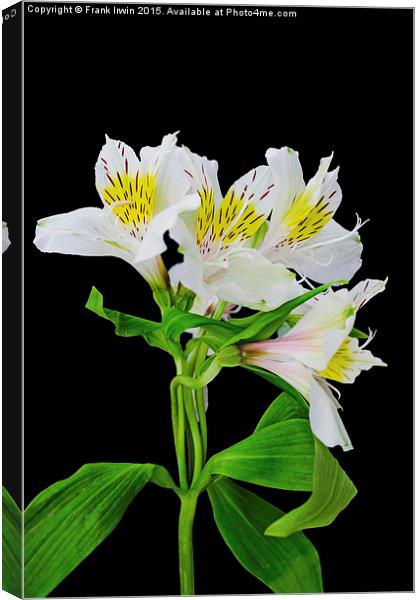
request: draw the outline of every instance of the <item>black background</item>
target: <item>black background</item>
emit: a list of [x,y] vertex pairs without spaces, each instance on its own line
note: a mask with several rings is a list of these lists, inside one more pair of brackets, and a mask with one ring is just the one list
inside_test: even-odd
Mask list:
[[[355,499],[330,527],[307,532],[322,560],[325,590],[329,592],[412,590],[412,10],[297,8],[297,19],[206,17],[25,16],[25,146],[26,300],[25,503],[53,482],[69,476],[83,464],[96,461],[158,463],[175,472],[169,413],[168,383],[174,372],[169,358],[138,339],[118,339],[111,326],[83,308],[92,284],[104,294],[106,306],[129,313],[158,318],[147,287],[131,266],[115,258],[92,258],[40,254],[31,243],[37,218],[86,206],[101,206],[94,184],[94,167],[105,133],[138,149],[144,145],[157,145],[164,134],[180,130],[179,140],[198,153],[218,160],[221,189],[255,166],[263,163],[266,148],[287,145],[299,150],[306,180],[314,174],[320,158],[334,151],[344,198],[336,219],[350,229],[357,213],[371,221],[361,230],[365,260],[353,283],[365,278],[389,278],[389,287],[360,313],[357,327],[379,329],[370,349],[390,365],[361,375],[353,386],[342,386],[343,417],[355,449],[351,452],[333,451],[360,491]],[[132,504],[118,527],[52,594],[61,596],[177,594],[177,498],[170,492],[148,485]],[[277,391],[249,373],[232,369],[222,373],[210,388],[208,418],[210,454],[247,436]],[[199,502],[195,533],[197,593],[263,593],[269,590],[240,567],[222,541],[212,520],[208,499],[203,495]],[[265,489],[260,494],[285,510],[295,507],[305,496]]]

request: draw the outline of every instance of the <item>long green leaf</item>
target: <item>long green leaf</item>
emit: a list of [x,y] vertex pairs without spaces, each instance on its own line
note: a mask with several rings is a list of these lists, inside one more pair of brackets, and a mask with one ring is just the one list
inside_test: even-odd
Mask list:
[[267,529],[265,533],[270,536],[285,537],[303,529],[326,526],[330,524],[337,516],[350,502],[357,493],[356,488],[330,452],[320,441],[315,438],[314,482],[313,492],[309,498],[304,504],[288,513],[271,524]]
[[162,321],[163,330],[168,337],[172,339],[177,339],[180,334],[189,329],[200,327],[204,328],[212,333],[212,335],[217,335],[222,343],[227,339],[240,330],[227,322],[213,319],[199,315],[182,311],[176,308],[171,308],[165,312]]
[[319,294],[325,291],[334,284],[339,282],[332,282],[327,284],[320,286],[293,299],[285,303],[276,309],[266,312],[261,312],[242,319],[233,319],[230,321],[231,325],[241,328],[241,331],[227,341],[226,344],[235,344],[251,340],[263,340],[268,338],[280,328],[292,310]]
[[168,350],[163,332],[159,323],[149,320],[129,315],[113,310],[108,309],[103,306],[103,295],[93,286],[90,295],[86,304],[86,308],[103,318],[112,322],[115,326],[115,331],[116,335],[124,337],[130,337],[141,336],[145,338],[149,345],[158,347],[166,351]]
[[[314,436],[315,448],[313,478],[313,492],[308,500],[301,506],[288,513],[268,528],[267,534],[275,536],[284,537],[302,529],[329,525],[336,517],[349,503],[358,491],[327,448]],[[304,408],[296,399],[287,394],[283,393],[272,403],[262,417],[256,428],[256,432],[273,424],[296,418],[308,418],[308,408]]]
[[255,430],[257,431],[274,424],[293,419],[308,419],[309,408],[305,406],[287,393],[281,393],[270,405],[260,420]]
[[309,422],[305,419],[293,419],[264,428],[231,447],[213,456],[208,462],[196,484],[198,488],[207,486],[213,475],[221,475],[230,477],[238,480],[274,488],[289,490],[311,491],[313,483],[312,475],[314,455],[314,446],[313,435],[310,429]]
[[25,586],[24,591],[26,597],[45,597],[87,556],[107,537],[118,524],[129,504],[154,474],[155,466],[150,464],[98,463],[85,465],[69,478],[51,485],[37,496],[25,510]]
[[2,589],[16,596],[21,597],[22,593],[22,514],[15,502],[5,487],[3,487],[2,500]]
[[315,548],[303,534],[299,533],[286,538],[274,538],[265,536],[264,531],[273,518],[277,519],[284,513],[255,494],[242,488],[230,480],[222,479],[211,486],[208,491],[218,529],[227,545],[242,566],[276,593],[311,593],[322,592],[322,582],[319,558]]

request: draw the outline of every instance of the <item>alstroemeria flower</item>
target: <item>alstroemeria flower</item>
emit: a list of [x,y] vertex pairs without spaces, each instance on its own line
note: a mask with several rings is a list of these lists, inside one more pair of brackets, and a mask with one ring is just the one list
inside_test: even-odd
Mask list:
[[2,253],[4,253],[6,249],[10,246],[10,242],[7,224],[4,222],[2,222]]
[[194,291],[206,304],[216,297],[234,304],[261,310],[269,310],[302,293],[293,274],[280,264],[274,264],[251,246],[250,241],[266,220],[272,208],[274,183],[268,166],[260,166],[252,170],[235,182],[223,198],[217,178],[217,162],[194,154],[185,149],[184,173],[190,184],[191,193],[199,195],[200,205],[195,213],[184,214],[170,231],[171,236],[177,241],[185,260],[171,269],[170,276],[174,285],[181,281],[183,285]]
[[325,368],[348,335],[354,324],[356,310],[350,298],[347,290],[343,289],[336,292],[330,291],[319,299],[318,303],[300,319],[298,323],[283,335],[275,339],[259,342],[248,343],[241,346],[244,363],[261,367],[278,375],[298,390],[308,401],[310,405],[309,415],[312,429],[315,435],[328,446],[340,445],[346,450],[351,449],[351,443],[337,410],[338,406],[332,394],[327,394],[316,376],[316,372]]
[[160,146],[142,148],[139,159],[131,147],[120,141],[113,140],[107,137],[95,167],[96,187],[103,203],[103,208],[87,207],[41,219],[38,223],[34,243],[41,251],[90,256],[100,256],[109,255],[121,258],[134,266],[152,287],[166,287],[168,283],[167,272],[160,255],[166,248],[163,236],[177,220],[179,214],[197,208],[198,200],[191,196],[185,197],[188,187],[180,163],[182,150],[176,147],[177,135],[166,135]]
[[297,152],[284,147],[280,149],[269,149],[266,154],[275,185],[274,197],[275,201],[268,230],[258,250],[274,263],[278,263],[293,269],[303,277],[322,283],[342,279],[350,279],[361,265],[362,246],[357,231],[362,224],[358,218],[356,226],[352,231],[346,230],[333,219],[334,214],[341,202],[342,192],[337,181],[338,167],[333,171],[328,171],[333,156],[322,159],[317,174],[305,185],[302,171]]
[[[368,370],[374,366],[388,366],[382,360],[375,356],[369,351],[365,349],[375,335],[371,331],[368,337],[360,346],[358,338],[346,337],[342,344],[333,356],[326,367],[318,371],[318,375],[326,379],[337,381],[343,383],[353,383],[358,375],[363,371]],[[368,279],[359,283],[349,291],[349,296],[357,311],[361,308],[373,297],[384,290],[388,279],[383,281],[379,280],[372,280]]]
[[349,337],[355,319],[357,308],[375,294],[384,289],[377,281],[371,284],[368,280],[350,291],[344,289],[337,292],[330,291],[320,297],[296,324],[276,339],[245,344],[241,345],[243,362],[263,368],[276,374],[298,390],[308,401],[310,405],[309,415],[312,429],[315,435],[328,446],[341,445],[345,451],[352,448],[349,437],[338,413],[339,404],[324,378],[351,383],[362,370],[366,370],[375,365],[384,366],[383,362],[358,345],[357,340]]

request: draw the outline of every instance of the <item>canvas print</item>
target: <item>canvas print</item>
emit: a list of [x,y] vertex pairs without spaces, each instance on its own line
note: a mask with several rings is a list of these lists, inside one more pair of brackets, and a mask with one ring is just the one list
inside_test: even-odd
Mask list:
[[58,597],[412,591],[412,174],[412,9],[398,9],[96,3],[22,2],[3,13],[4,48],[23,71],[4,66],[6,112],[3,202],[3,590],[19,597]]

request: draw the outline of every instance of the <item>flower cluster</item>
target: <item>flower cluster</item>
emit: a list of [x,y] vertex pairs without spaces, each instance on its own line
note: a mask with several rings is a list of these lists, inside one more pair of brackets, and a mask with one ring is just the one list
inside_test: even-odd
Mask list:
[[[224,195],[217,179],[218,163],[177,145],[177,134],[165,135],[159,147],[142,147],[139,156],[125,143],[107,137],[95,167],[96,185],[103,206],[82,208],[42,219],[37,224],[35,243],[41,251],[94,256],[112,255],[124,259],[142,275],[154,290],[168,290],[173,303],[186,288],[193,293],[194,303],[189,308],[194,313],[211,314],[217,307],[244,307],[263,312],[271,311],[313,288],[312,282],[325,283],[349,280],[361,266],[362,246],[358,231],[362,224],[358,216],[354,229],[346,230],[333,217],[343,198],[338,179],[338,168],[329,170],[333,156],[323,158],[315,175],[305,184],[297,152],[289,148],[267,149],[266,164],[254,168],[234,182]],[[353,329],[356,313],[372,296],[383,290],[386,282],[367,280],[350,289],[328,290],[298,307],[279,330],[276,338],[247,342],[238,345],[242,363],[256,366],[276,374],[302,394],[309,403],[311,427],[316,436],[328,446],[340,445],[345,449],[351,448],[351,442],[338,413],[339,404],[331,381],[351,384],[360,371],[385,364],[365,349],[372,335],[361,345]],[[178,245],[184,259],[167,270],[162,255],[166,249],[164,237],[167,232]]]

